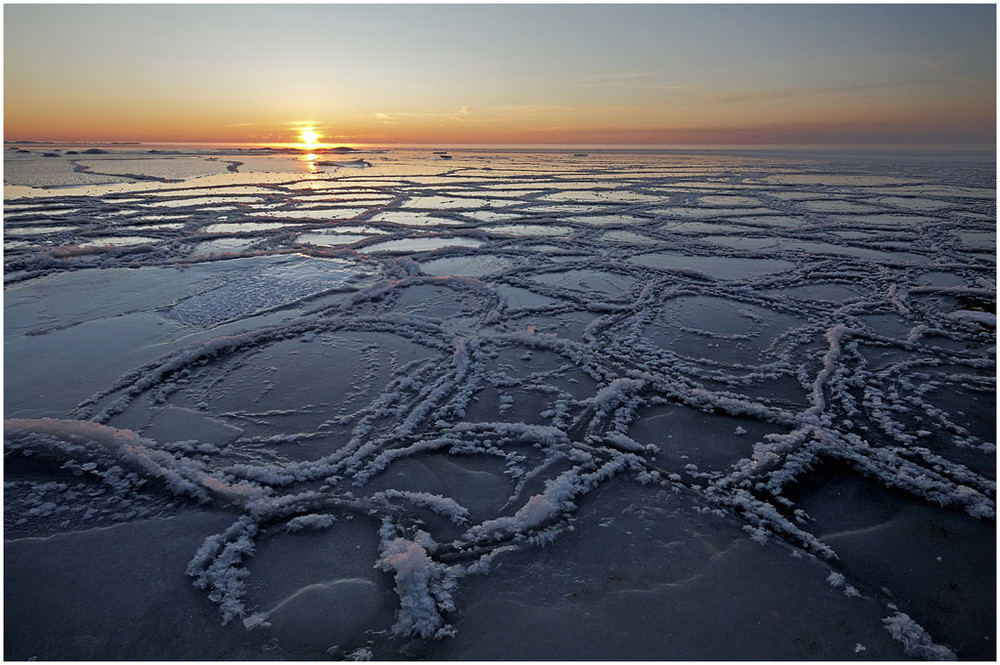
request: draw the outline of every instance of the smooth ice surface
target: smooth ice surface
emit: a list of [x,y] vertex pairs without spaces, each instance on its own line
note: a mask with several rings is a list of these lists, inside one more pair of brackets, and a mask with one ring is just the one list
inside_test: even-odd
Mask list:
[[5,659],[401,659],[886,660],[925,658],[995,659],[996,301],[995,167],[993,154],[610,150],[452,150],[447,161],[430,149],[375,150],[308,159],[294,151],[201,147],[5,147],[4,257]]

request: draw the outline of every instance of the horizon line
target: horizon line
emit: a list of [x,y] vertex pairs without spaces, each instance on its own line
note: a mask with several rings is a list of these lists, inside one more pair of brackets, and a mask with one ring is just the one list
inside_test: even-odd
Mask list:
[[120,139],[19,139],[3,139],[4,145],[22,144],[37,145],[89,145],[93,144],[130,146],[143,145],[223,145],[258,146],[264,148],[288,148],[306,151],[321,151],[354,145],[395,147],[424,146],[513,147],[519,146],[586,147],[648,147],[652,148],[675,147],[732,147],[736,146],[768,148],[849,147],[908,147],[963,146],[997,147],[997,140],[892,141],[853,141],[807,142],[803,141],[737,142],[597,142],[565,141],[509,142],[441,141],[437,142],[419,141],[358,141],[326,142],[308,148],[297,142],[242,140],[174,140],[170,139],[146,140]]

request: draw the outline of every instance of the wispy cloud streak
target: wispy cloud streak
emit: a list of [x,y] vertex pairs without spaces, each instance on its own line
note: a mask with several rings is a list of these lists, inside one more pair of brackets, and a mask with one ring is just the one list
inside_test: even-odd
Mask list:
[[739,92],[734,94],[716,97],[710,100],[713,103],[720,104],[737,103],[755,101],[766,101],[851,92],[870,90],[878,90],[893,87],[900,87],[912,83],[905,81],[890,81],[883,82],[842,86],[808,87],[794,87],[763,90],[754,90]]
[[463,105],[459,109],[449,112],[378,112],[374,113],[375,120],[380,123],[396,125],[400,124],[399,119],[416,118],[432,119],[436,118],[443,119],[449,119],[462,121],[467,119],[472,110],[469,106]]

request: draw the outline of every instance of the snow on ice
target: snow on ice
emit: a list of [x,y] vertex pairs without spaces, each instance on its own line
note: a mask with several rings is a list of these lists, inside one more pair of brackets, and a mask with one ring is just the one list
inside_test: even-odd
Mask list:
[[[185,149],[165,153],[124,147],[51,156],[7,147],[5,162],[5,556],[17,579],[5,588],[6,658],[177,658],[187,656],[376,659],[570,658],[709,659],[995,659],[995,171],[991,155],[610,151],[452,151],[446,162],[429,150],[359,151],[357,160],[307,162],[293,151]],[[163,571],[172,605],[215,604],[216,619],[186,633],[121,634],[118,643],[80,652],[77,636],[96,629],[79,616],[47,619],[44,596],[62,593],[47,564],[83,577],[128,534],[155,559],[155,525],[193,543],[185,565]],[[134,580],[119,590],[129,607],[152,607],[154,599]],[[175,582],[185,579],[205,596],[189,597]],[[346,602],[366,609],[353,617],[338,609]]]

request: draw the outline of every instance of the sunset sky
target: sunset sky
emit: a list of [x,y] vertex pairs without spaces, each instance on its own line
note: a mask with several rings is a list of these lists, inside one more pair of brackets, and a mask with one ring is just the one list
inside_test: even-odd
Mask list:
[[4,5],[4,140],[295,141],[301,129],[311,126],[324,142],[749,144],[798,143],[911,143],[996,142],[996,41],[994,5],[336,5]]

